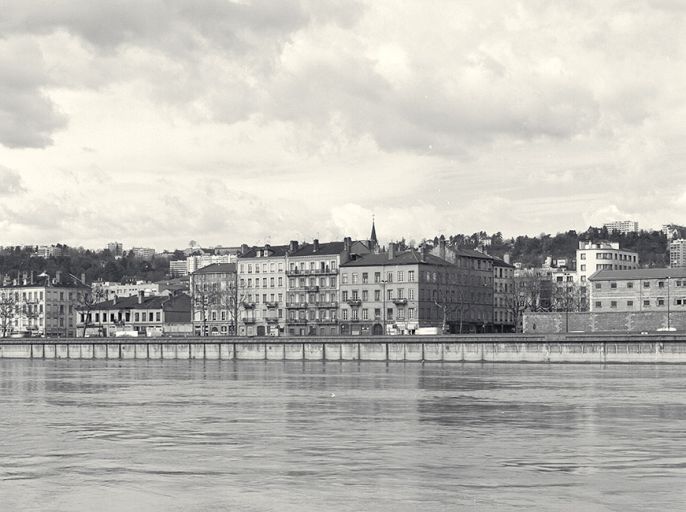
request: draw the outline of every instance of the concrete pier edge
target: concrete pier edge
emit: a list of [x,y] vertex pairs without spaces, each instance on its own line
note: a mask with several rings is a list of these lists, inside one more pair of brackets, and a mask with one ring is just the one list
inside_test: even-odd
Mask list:
[[150,359],[255,360],[346,361],[478,363],[634,363],[659,363],[686,364],[686,332],[676,333],[629,334],[625,333],[585,334],[576,333],[535,335],[521,334],[496,334],[444,336],[294,337],[285,338],[263,337],[126,338],[0,338],[0,359]]

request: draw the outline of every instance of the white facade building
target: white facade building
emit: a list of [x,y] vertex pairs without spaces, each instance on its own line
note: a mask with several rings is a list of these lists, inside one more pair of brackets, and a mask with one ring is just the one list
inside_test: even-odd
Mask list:
[[587,279],[596,272],[602,270],[630,270],[639,268],[639,260],[638,253],[620,249],[618,242],[599,242],[579,241],[579,247],[576,252],[577,278],[577,282],[582,286],[586,286]]
[[678,239],[670,241],[670,267],[674,268],[681,267],[686,267],[686,239]]
[[627,221],[615,221],[603,224],[610,234],[611,232],[616,231],[624,234],[638,232],[639,230],[639,226],[638,222],[626,220]]
[[116,297],[120,298],[138,295],[140,292],[144,292],[145,296],[153,296],[160,295],[159,288],[159,284],[145,281],[138,281],[134,283],[104,282],[92,282],[91,288],[101,301],[112,300]]
[[207,266],[218,263],[236,263],[237,259],[237,256],[233,254],[203,254],[201,255],[192,255],[187,257],[186,262],[186,275],[189,275],[198,270]]

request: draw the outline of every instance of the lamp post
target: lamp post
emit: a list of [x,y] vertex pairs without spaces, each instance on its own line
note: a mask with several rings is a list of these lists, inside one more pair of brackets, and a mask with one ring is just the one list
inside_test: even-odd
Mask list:
[[671,331],[670,314],[671,299],[670,298],[670,277],[668,276],[666,277],[667,287],[667,328],[668,332]]
[[379,282],[382,284],[382,335],[386,335],[386,287],[387,281],[383,279]]

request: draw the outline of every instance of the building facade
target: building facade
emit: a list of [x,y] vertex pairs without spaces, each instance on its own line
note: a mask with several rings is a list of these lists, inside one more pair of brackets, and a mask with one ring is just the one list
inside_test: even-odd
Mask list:
[[493,258],[493,327],[496,332],[509,332],[515,329],[516,325],[516,320],[514,317],[514,308],[513,306],[515,298],[514,287],[514,266],[507,261],[496,258]]
[[113,257],[117,258],[121,258],[123,255],[123,244],[119,242],[111,242],[107,244],[107,248]]
[[612,271],[608,270],[600,271],[590,277],[590,312],[599,312],[679,311],[686,312],[686,266],[677,268],[654,268]]
[[234,254],[197,254],[186,257],[186,275],[189,275],[204,267],[215,264],[222,264],[235,263],[238,257]]
[[155,249],[151,248],[135,247],[131,249],[131,251],[134,257],[141,260],[150,261],[154,260],[155,254]]
[[577,281],[581,287],[585,287],[589,277],[598,271],[603,270],[626,270],[637,269],[639,266],[639,260],[638,253],[632,251],[622,250],[617,242],[610,242],[604,241],[598,242],[580,241],[579,246],[576,252],[576,260],[577,268],[576,273]]
[[686,239],[676,239],[671,241],[669,245],[670,263],[670,267],[676,268],[677,267],[686,267]]
[[261,247],[243,248],[237,262],[239,287],[239,334],[251,336],[255,335],[262,336],[266,335],[278,336],[284,333],[286,317],[286,300],[287,288],[286,257],[289,249],[289,245],[273,246],[267,244]]
[[180,277],[188,275],[187,259],[183,259],[181,260],[170,260],[169,265],[170,273],[171,277]]
[[191,302],[193,329],[194,334],[198,336],[208,336],[231,335],[236,333],[237,324],[236,319],[240,313],[238,276],[235,263],[215,263],[202,268],[191,274],[189,286],[191,293]]
[[0,334],[20,336],[42,336],[71,337],[75,335],[74,310],[90,293],[90,289],[76,281],[62,280],[60,272],[55,278],[45,277],[37,277],[25,273],[23,276],[12,280],[5,278],[0,289]]
[[112,300],[115,296],[122,298],[137,295],[142,291],[147,296],[160,295],[160,289],[158,284],[147,281],[139,281],[128,283],[97,281],[91,284],[91,288],[95,296],[99,297],[103,300]]
[[76,337],[102,337],[126,335],[131,336],[161,336],[171,332],[180,332],[173,327],[180,325],[188,325],[188,329],[183,332],[190,333],[191,309],[191,298],[185,294],[180,294],[172,296],[146,296],[142,290],[138,295],[120,298],[115,296],[110,300],[98,302],[87,307],[78,307],[75,312]]
[[636,221],[624,220],[626,221],[614,221],[604,224],[604,228],[606,228],[610,234],[614,231],[625,234],[632,233],[637,233],[639,230],[639,223]]

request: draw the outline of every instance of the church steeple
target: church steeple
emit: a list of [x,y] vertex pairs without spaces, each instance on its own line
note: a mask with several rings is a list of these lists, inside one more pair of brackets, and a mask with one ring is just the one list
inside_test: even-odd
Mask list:
[[378,242],[375,227],[375,223],[374,214],[373,217],[372,228],[371,230],[370,241],[373,248],[375,248],[378,246]]

